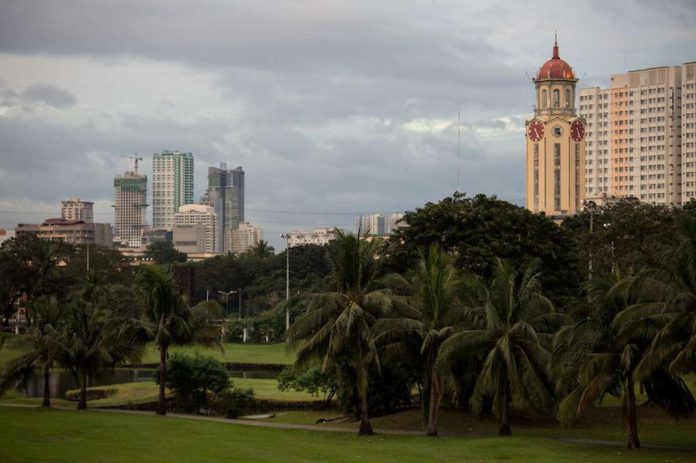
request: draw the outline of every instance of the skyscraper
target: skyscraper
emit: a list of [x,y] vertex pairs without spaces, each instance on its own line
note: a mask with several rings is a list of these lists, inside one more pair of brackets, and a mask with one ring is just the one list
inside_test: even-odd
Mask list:
[[370,235],[385,235],[388,233],[387,228],[387,222],[385,217],[378,213],[356,217],[355,223],[356,225],[356,233],[359,229],[363,234],[369,231]]
[[166,150],[161,153],[154,153],[153,158],[152,184],[153,194],[152,198],[153,204],[153,229],[159,229],[172,230],[174,215],[182,205],[194,203],[194,162],[192,154]]
[[245,198],[244,193],[244,172],[241,166],[227,171],[226,164],[222,163],[220,168],[210,167],[208,173],[208,189],[202,201],[205,204],[211,205],[217,215],[217,228],[216,251],[221,253],[231,251],[232,243],[231,231],[239,228],[240,223],[244,221]]
[[93,202],[81,201],[80,198],[70,198],[70,199],[62,201],[61,210],[61,218],[66,220],[77,221],[82,221],[86,223],[93,223]]
[[593,87],[580,90],[580,114],[587,119],[587,146],[585,184],[587,198],[599,203],[608,197],[634,197],[646,202],[678,207],[696,196],[696,63],[686,63],[680,66],[665,66],[612,75],[610,88]]
[[141,247],[141,233],[146,224],[147,190],[147,176],[128,171],[115,177],[114,182],[115,197],[114,206],[114,240],[124,246],[136,248]]
[[543,64],[533,81],[536,88],[536,101],[534,118],[526,122],[526,207],[534,213],[542,212],[551,217],[560,218],[574,214],[580,209],[584,191],[585,120],[576,116],[575,99],[575,87],[578,80],[569,64],[560,58],[558,45],[555,41],[552,58]]

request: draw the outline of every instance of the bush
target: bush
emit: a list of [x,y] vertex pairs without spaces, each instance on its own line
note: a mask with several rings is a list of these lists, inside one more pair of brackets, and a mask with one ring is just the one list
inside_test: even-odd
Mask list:
[[[167,362],[167,387],[172,390],[175,407],[186,411],[197,410],[208,405],[208,393],[211,392],[217,395],[221,395],[230,389],[232,385],[229,373],[222,363],[212,358],[199,355],[190,355],[174,353]],[[155,381],[159,383],[158,374]]]
[[[228,389],[217,396],[217,402],[221,405],[227,418],[235,418],[254,408],[256,402],[253,390],[251,389]],[[214,408],[218,409],[218,405]]]

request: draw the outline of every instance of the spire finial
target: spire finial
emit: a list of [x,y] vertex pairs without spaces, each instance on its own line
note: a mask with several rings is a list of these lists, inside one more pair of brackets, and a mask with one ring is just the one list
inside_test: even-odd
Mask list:
[[559,51],[557,43],[557,31],[555,31],[554,34],[554,38],[553,57],[555,59],[559,59]]

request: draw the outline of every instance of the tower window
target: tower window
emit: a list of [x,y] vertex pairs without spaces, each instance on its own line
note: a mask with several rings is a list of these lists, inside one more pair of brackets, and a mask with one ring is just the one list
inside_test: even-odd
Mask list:
[[542,92],[541,104],[542,108],[546,108],[548,105],[548,96],[547,91],[545,88]]
[[571,91],[570,89],[566,89],[565,96],[565,107],[568,108],[572,107],[571,96]]
[[558,89],[554,89],[553,92],[553,107],[555,108],[559,108],[560,106],[560,92]]

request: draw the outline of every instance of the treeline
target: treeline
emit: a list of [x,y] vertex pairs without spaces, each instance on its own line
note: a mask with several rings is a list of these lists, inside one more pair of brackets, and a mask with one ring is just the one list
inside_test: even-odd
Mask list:
[[510,434],[510,409],[513,403],[525,412],[556,419],[567,425],[608,394],[621,399],[629,449],[639,447],[635,388],[641,387],[652,404],[663,407],[673,417],[692,416],[696,403],[681,375],[696,370],[696,218],[692,202],[682,209],[669,209],[623,200],[582,213],[559,226],[544,217],[491,197],[457,195],[406,214],[407,228],[402,228],[386,243],[343,234],[327,251],[330,264],[329,291],[297,296],[293,302],[300,310],[286,338],[297,350],[296,367],[283,378],[284,387],[308,388],[307,379],[338,395],[339,401],[361,421],[360,434],[372,433],[369,416],[386,408],[374,396],[404,397],[400,405],[408,404],[412,387],[419,391],[426,434],[436,435],[438,411],[442,402],[500,418],[500,435]]

